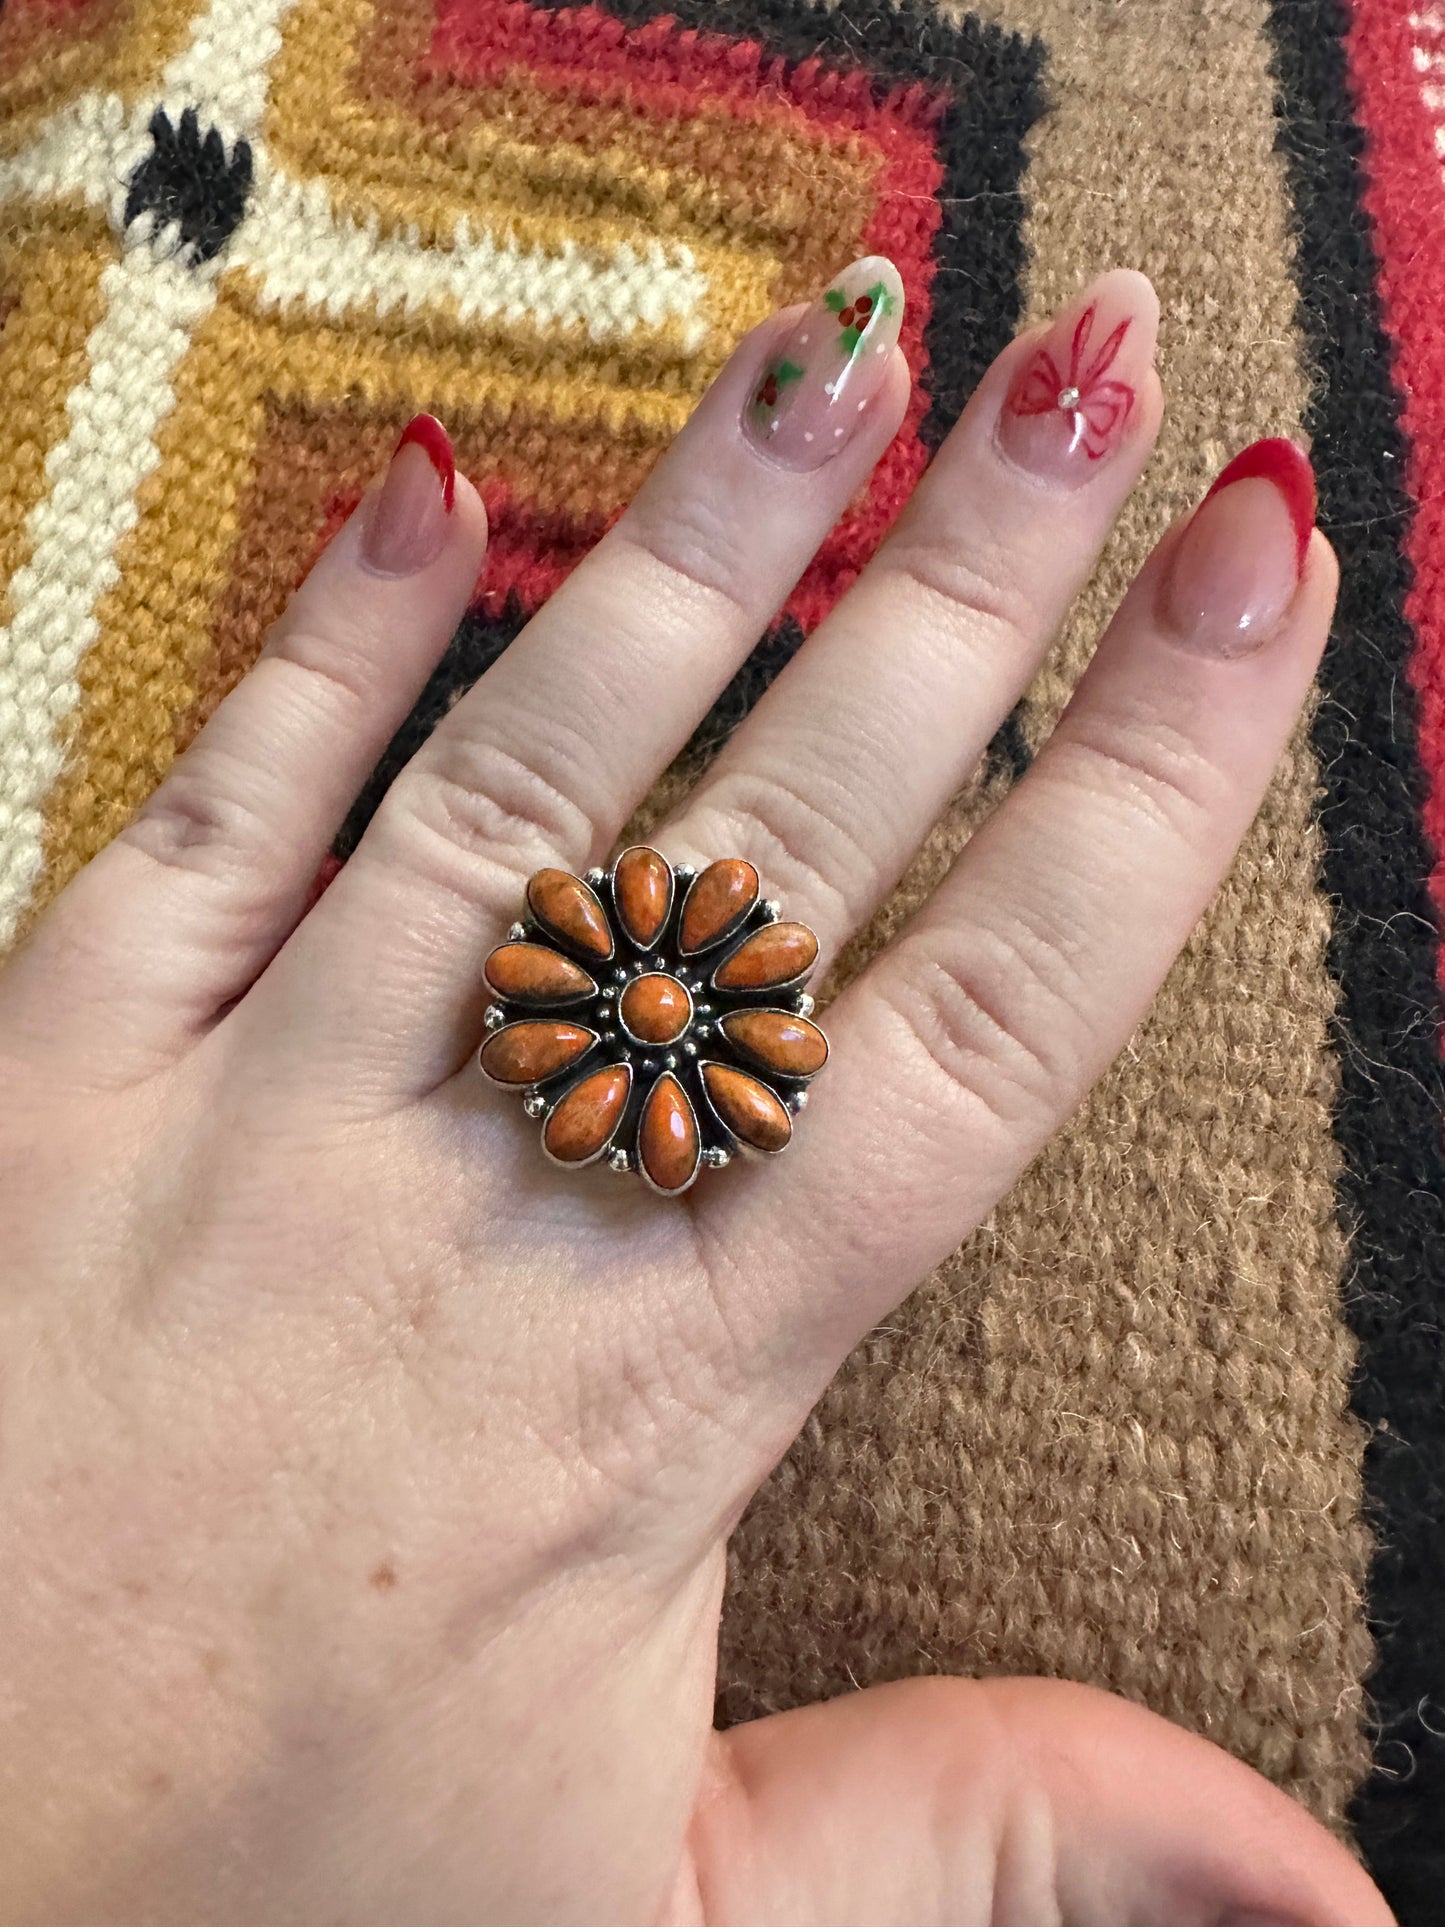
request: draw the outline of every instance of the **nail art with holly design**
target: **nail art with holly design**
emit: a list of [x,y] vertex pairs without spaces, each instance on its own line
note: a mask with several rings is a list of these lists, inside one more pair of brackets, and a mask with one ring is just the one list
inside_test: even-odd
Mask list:
[[905,297],[897,271],[884,257],[866,257],[845,270],[807,311],[760,376],[744,410],[744,429],[753,441],[786,466],[802,469],[816,468],[844,447],[885,381],[902,320]]

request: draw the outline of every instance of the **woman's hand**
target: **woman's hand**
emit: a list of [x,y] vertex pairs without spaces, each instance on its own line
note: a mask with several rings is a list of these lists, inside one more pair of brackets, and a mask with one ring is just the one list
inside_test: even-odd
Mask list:
[[[242,682],[127,831],[63,893],[0,978],[0,1247],[8,1261],[1,1309],[0,1918],[9,1923],[658,1923],[1219,1927],[1259,1915],[1305,1927],[1376,1927],[1390,1916],[1350,1856],[1279,1792],[1206,1743],[1103,1693],[1059,1682],[914,1680],[715,1735],[710,1724],[725,1536],[850,1347],[989,1211],[1125,1043],[1248,827],[1312,678],[1335,592],[1301,457],[1270,444],[1145,566],[1049,744],[916,921],[830,1008],[831,1060],[787,1157],[704,1176],[673,1201],[600,1167],[571,1175],[547,1165],[518,1106],[479,1077],[484,957],[516,914],[531,871],[594,864],[732,674],[900,423],[907,396],[893,271],[874,261],[840,278],[835,301],[779,317],[745,341],[632,508],[441,726],[391,789],[352,860],[308,913],[310,884],[347,806],[436,661],[471,595],[486,540],[481,502],[425,426],[327,551]],[[821,938],[824,964],[880,901],[1033,675],[1149,452],[1161,409],[1149,284],[1118,271],[993,366],[887,543],[655,839],[674,861],[740,854]]]

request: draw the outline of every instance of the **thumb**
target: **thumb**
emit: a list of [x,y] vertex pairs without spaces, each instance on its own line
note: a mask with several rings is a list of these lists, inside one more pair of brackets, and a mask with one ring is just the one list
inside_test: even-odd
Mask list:
[[745,1725],[715,1738],[712,1767],[694,1816],[685,1889],[693,1898],[668,1927],[690,1920],[711,1927],[845,1927],[867,1920],[871,1927],[1321,1927],[1393,1927],[1390,1909],[1348,1851],[1297,1804],[1235,1758],[1149,1712],[1094,1688],[1058,1681],[921,1679],[887,1685]]

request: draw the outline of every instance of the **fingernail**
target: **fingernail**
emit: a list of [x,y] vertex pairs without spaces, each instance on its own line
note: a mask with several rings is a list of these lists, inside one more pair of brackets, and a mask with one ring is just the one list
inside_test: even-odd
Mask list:
[[854,263],[835,278],[819,301],[813,304],[766,367],[744,408],[743,429],[754,444],[788,467],[803,470],[815,469],[845,447],[885,381],[904,315],[904,293],[897,269],[885,257],[869,256]]
[[1247,447],[1221,473],[1181,535],[1165,580],[1163,612],[1168,630],[1181,645],[1202,654],[1239,658],[1258,648],[1273,634],[1298,589],[1315,514],[1315,484],[1309,460],[1291,440],[1271,437]]
[[399,439],[382,485],[370,504],[360,543],[364,564],[377,573],[394,576],[410,575],[428,566],[442,550],[455,497],[455,462],[451,442],[440,422],[428,414],[419,414],[409,423]]
[[1103,276],[1059,317],[1015,375],[1000,413],[997,436],[1004,453],[1021,467],[1049,481],[1073,487],[1091,478],[1123,443],[1136,410],[1139,391],[1153,359],[1157,322],[1157,301],[1146,278],[1126,269]]

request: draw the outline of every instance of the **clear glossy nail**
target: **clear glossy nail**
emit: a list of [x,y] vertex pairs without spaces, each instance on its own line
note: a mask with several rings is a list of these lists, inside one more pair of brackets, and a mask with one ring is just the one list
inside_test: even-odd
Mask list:
[[450,440],[441,424],[431,415],[419,415],[403,430],[382,485],[368,507],[360,545],[363,564],[380,575],[399,576],[416,573],[434,561],[444,545],[455,492],[455,463]]
[[1253,653],[1274,634],[1297,591],[1314,516],[1314,483],[1308,460],[1293,443],[1275,437],[1247,448],[1224,470],[1182,533],[1169,565],[1163,597],[1166,629],[1175,642],[1198,653],[1233,658]]

